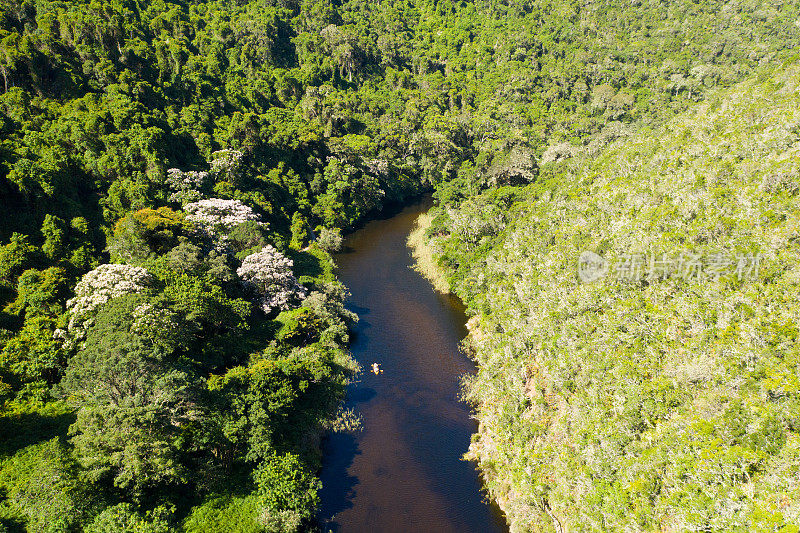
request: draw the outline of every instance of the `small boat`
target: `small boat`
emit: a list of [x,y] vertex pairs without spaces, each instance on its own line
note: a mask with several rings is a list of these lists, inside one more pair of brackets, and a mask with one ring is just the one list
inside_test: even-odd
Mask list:
[[376,362],[375,361],[372,365],[372,372],[377,375],[383,372],[382,368],[381,370],[378,363]]

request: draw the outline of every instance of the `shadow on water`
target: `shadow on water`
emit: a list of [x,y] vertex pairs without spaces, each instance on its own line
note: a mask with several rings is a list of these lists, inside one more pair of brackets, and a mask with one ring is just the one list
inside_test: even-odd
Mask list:
[[346,306],[347,309],[358,314],[359,318],[359,321],[363,323],[363,317],[369,313],[370,309],[367,307],[363,307],[351,304]]
[[[331,434],[324,442],[320,521],[324,531],[350,532],[502,532],[508,530],[499,509],[485,503],[479,476],[473,464],[462,460],[476,426],[466,405],[458,401],[460,377],[476,370],[472,362],[459,352],[459,341],[466,335],[464,307],[456,297],[434,293],[429,283],[411,268],[412,260],[405,241],[417,216],[429,208],[429,199],[403,209],[390,217],[370,222],[347,238],[348,252],[337,255],[338,275],[352,293],[347,307],[361,316],[350,343],[353,355],[366,370],[348,389],[347,407],[355,409],[363,418],[364,431],[353,435]],[[379,363],[384,372],[376,376],[368,371],[373,362]]]
[[[345,510],[353,507],[352,499],[355,494],[355,487],[358,483],[358,478],[348,473],[355,457],[359,454],[357,441],[355,435],[345,434],[335,434],[327,437],[325,448],[335,449],[337,453],[333,454],[326,462],[326,469],[330,477],[336,477],[339,482],[335,485],[324,485],[320,493],[320,498],[326,502],[326,509],[332,516]],[[339,531],[335,523],[322,523],[326,531]]]
[[360,403],[368,402],[376,396],[376,392],[374,389],[362,387],[357,387],[352,390],[348,395],[348,403],[354,406]]

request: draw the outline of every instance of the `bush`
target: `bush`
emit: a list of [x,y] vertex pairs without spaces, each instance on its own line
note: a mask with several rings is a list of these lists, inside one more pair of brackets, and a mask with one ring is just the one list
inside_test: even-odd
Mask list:
[[30,446],[17,453],[0,468],[0,485],[5,490],[9,503],[27,518],[28,531],[44,533],[66,533],[72,531],[80,525],[97,500],[90,497],[78,477],[78,466],[58,437],[42,443]]
[[321,249],[329,253],[335,252],[341,250],[343,242],[343,239],[341,235],[341,231],[337,228],[330,229],[332,228],[323,227],[320,231],[315,243]]
[[85,533],[168,533],[174,530],[171,526],[170,519],[171,511],[163,506],[144,514],[139,512],[130,503],[121,503],[105,509],[85,528]]
[[[289,453],[283,455],[273,454],[267,457],[256,469],[255,478],[259,489],[259,493],[267,510],[266,521],[276,527],[282,525],[288,528],[291,523],[295,528],[300,525],[296,518],[303,520],[313,517],[319,503],[318,491],[321,487],[321,483],[300,460],[297,455]],[[287,511],[291,513],[282,514]]]
[[264,528],[260,520],[263,507],[260,497],[256,494],[245,496],[222,496],[213,498],[194,508],[183,524],[184,530],[188,533],[207,533],[219,531],[234,533],[261,533]]

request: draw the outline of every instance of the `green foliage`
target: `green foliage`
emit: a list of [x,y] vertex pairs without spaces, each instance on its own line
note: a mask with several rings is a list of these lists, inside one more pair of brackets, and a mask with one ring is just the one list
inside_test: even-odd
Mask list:
[[26,317],[47,316],[56,316],[62,312],[65,298],[67,282],[63,268],[51,267],[43,271],[32,269],[24,271],[17,280],[17,296],[14,302],[7,306],[6,310],[18,315],[24,313]]
[[[800,519],[798,472],[798,344],[797,265],[798,243],[797,128],[800,70],[792,63],[766,77],[708,93],[709,100],[655,128],[627,134],[598,152],[592,145],[573,151],[570,161],[554,160],[540,168],[540,181],[508,196],[500,191],[465,197],[444,193],[426,243],[473,314],[467,346],[481,366],[477,376],[467,381],[466,394],[482,424],[469,452],[484,471],[490,491],[519,531],[561,529],[572,531],[615,530],[793,530]],[[684,254],[763,254],[761,270],[751,279],[734,275],[645,277],[628,280],[610,273],[594,283],[582,283],[576,275],[578,256],[589,249],[611,261],[635,253],[674,257]]]
[[66,233],[64,228],[65,224],[60,218],[47,214],[44,220],[41,231],[44,238],[44,242],[42,249],[46,256],[51,259],[59,259],[65,251],[66,245]]
[[11,238],[9,243],[0,248],[0,281],[7,284],[12,284],[20,273],[36,259],[36,248],[29,241],[28,237],[18,233],[14,233]]
[[[552,235],[549,212],[563,213],[551,196],[569,183],[585,184],[602,174],[617,154],[604,150],[643,126],[655,128],[713,92],[792,56],[798,45],[796,2],[608,2],[600,6],[559,1],[484,2],[279,2],[202,0],[187,2],[13,0],[0,5],[0,300],[0,398],[8,410],[34,411],[66,390],[77,417],[72,443],[82,477],[95,480],[108,501],[97,528],[158,528],[160,518],[145,513],[165,501],[176,504],[174,525],[215,490],[236,470],[247,473],[268,457],[296,452],[307,467],[315,455],[302,447],[330,416],[353,364],[342,350],[353,315],[343,308],[345,290],[336,283],[330,256],[341,244],[340,234],[392,202],[400,202],[438,184],[437,198],[444,207],[427,230],[455,288],[481,313],[494,293],[472,288],[502,282],[505,274],[476,275],[518,229],[514,218],[530,219],[530,232]],[[311,291],[301,308],[270,322],[256,315],[236,273],[242,259],[270,244],[294,260],[294,276]],[[109,260],[145,267],[154,277],[143,300],[127,296],[117,302],[89,290],[86,315],[63,307],[81,276]],[[187,222],[181,205],[213,193],[217,199],[237,201],[262,218],[217,232]],[[740,194],[727,180],[739,167],[757,161],[746,145],[724,167],[698,168],[691,181],[707,191],[703,210]],[[778,356],[759,369],[773,394],[785,399],[798,387],[790,365]],[[795,171],[772,160],[777,172],[763,178],[764,190],[779,200],[795,194]],[[664,408],[630,398],[628,426],[639,429],[663,423]],[[698,195],[688,186],[643,218],[642,224],[678,212],[685,215]],[[273,509],[258,518],[260,528],[290,529],[301,523],[305,510]],[[684,126],[662,135],[674,139],[666,160],[686,162],[678,147],[699,136]],[[688,402],[680,386],[646,390],[664,402]],[[775,343],[790,342],[789,319],[767,326]],[[535,244],[541,249],[587,237],[561,232]],[[793,461],[790,437],[775,456],[786,472]],[[780,522],[772,509],[753,510],[753,524]],[[744,222],[726,214],[706,238]],[[33,426],[24,424],[19,446],[40,441]],[[528,218],[525,197],[542,199],[543,211]],[[585,176],[568,168],[594,158],[597,166]],[[666,233],[672,238],[703,231],[696,225]],[[778,208],[763,215],[778,227],[785,213]],[[589,194],[579,187],[558,197],[573,200]],[[585,385],[565,370],[564,387]],[[654,173],[637,178],[648,185],[663,165],[653,163]],[[778,145],[790,138],[784,130],[770,133]],[[524,460],[524,453],[497,461],[497,465]],[[747,455],[744,471],[763,460]],[[118,294],[134,292],[122,278]],[[650,512],[644,499],[638,517]]]
[[218,425],[227,442],[235,449],[247,449],[246,458],[250,461],[264,461],[274,448],[281,449],[296,441],[297,437],[312,429],[321,414],[327,411],[340,400],[343,392],[340,387],[333,386],[342,376],[334,363],[334,357],[330,350],[320,346],[312,346],[293,353],[290,357],[274,359],[260,359],[248,366],[233,368],[223,375],[212,376],[208,383],[209,390],[224,404],[218,411]]
[[86,475],[89,479],[126,490],[140,500],[153,487],[183,483],[186,474],[180,462],[177,438],[179,428],[194,416],[192,381],[188,374],[175,366],[170,357],[180,344],[180,329],[164,310],[142,302],[139,298],[126,297],[111,301],[96,317],[94,326],[88,330],[85,344],[70,360],[61,385],[69,403],[77,409],[77,420],[71,429],[72,443]]
[[292,235],[291,246],[296,249],[300,249],[304,247],[309,238],[309,227],[307,219],[298,211],[292,216],[291,233]]
[[174,211],[167,207],[161,207],[157,209],[146,208],[130,213],[116,223],[113,236],[109,240],[108,246],[113,259],[118,262],[128,262],[137,264],[152,256],[162,255],[169,251],[179,243],[179,239],[188,233],[190,225],[184,221],[184,213]]
[[161,507],[144,514],[138,512],[131,504],[123,503],[106,508],[85,529],[86,533],[166,533],[172,530],[169,518],[171,514],[168,509]]
[[54,339],[55,320],[48,317],[36,316],[26,320],[22,329],[19,334],[7,342],[0,353],[0,367],[22,382],[45,382],[53,385],[59,380],[66,366],[66,354],[59,339]]
[[323,328],[322,320],[307,308],[300,308],[300,309],[284,312],[275,319],[283,324],[276,334],[277,339],[282,342],[294,346],[300,346],[313,343],[318,341],[320,332]]
[[6,494],[10,505],[26,517],[29,531],[52,533],[74,531],[84,520],[98,502],[92,500],[85,487],[78,478],[78,468],[68,450],[58,437],[24,449],[3,463],[0,469],[0,483]]
[[59,402],[40,403],[27,401],[28,402],[8,402],[0,420],[0,430],[4,436],[0,449],[0,456],[4,457],[12,455],[16,452],[30,445],[53,439],[57,436],[63,439],[67,436],[69,426],[74,420],[74,415],[66,404]]
[[337,229],[332,229],[324,227],[319,230],[319,235],[315,241],[316,246],[329,253],[332,253],[340,250],[342,246],[343,240],[340,231]]
[[[310,519],[313,515],[319,502],[317,491],[321,488],[321,484],[305,466],[297,455],[289,453],[281,455],[270,455],[256,470],[255,477],[267,511],[271,515],[268,519],[268,525],[279,531],[289,531],[296,530],[299,525],[299,521]],[[275,516],[282,512],[290,511],[293,516]]]
[[225,530],[234,533],[261,533],[264,529],[260,521],[263,506],[259,495],[253,494],[246,496],[216,497],[194,508],[183,524],[184,530],[188,533],[202,533]]
[[197,328],[206,328],[210,331],[232,328],[245,327],[251,312],[251,307],[250,303],[240,298],[231,298],[212,276],[210,272],[200,276],[164,270],[154,272],[166,283],[162,295],[172,301],[175,309],[185,316],[187,321],[195,324]]
[[255,222],[246,222],[235,226],[228,235],[229,241],[239,260],[244,259],[246,256],[259,251],[268,244],[267,233],[263,227]]

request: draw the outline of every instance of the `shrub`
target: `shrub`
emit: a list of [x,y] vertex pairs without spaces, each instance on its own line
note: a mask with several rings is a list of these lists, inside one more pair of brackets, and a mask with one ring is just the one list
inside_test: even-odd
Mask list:
[[337,228],[332,228],[322,227],[315,243],[316,245],[323,250],[329,253],[335,252],[341,250],[343,242],[343,239],[341,235],[341,231]]
[[126,503],[121,503],[104,509],[85,529],[85,533],[168,533],[174,530],[170,523],[170,510],[164,507],[160,507],[145,514],[138,512],[133,505]]
[[68,450],[61,442],[58,437],[41,443],[30,446],[19,452],[0,468],[0,485],[4,488],[11,505],[20,510],[27,519],[28,530],[43,533],[66,533],[74,530],[84,519],[93,504],[92,500],[85,491],[78,477],[78,467]]
[[287,531],[297,530],[301,520],[310,519],[314,514],[319,503],[318,491],[321,487],[321,483],[300,460],[296,454],[287,453],[282,455],[273,454],[266,458],[258,467],[255,473],[255,478],[266,509],[263,516],[265,524],[275,528],[283,527]]

